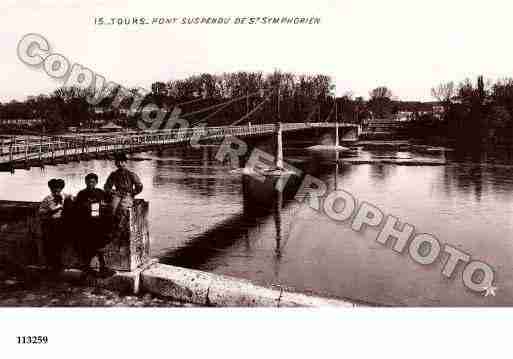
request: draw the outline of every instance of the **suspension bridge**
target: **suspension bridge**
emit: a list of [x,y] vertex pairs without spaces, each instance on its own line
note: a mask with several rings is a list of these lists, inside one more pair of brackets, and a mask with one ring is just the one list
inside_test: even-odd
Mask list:
[[[281,123],[278,118],[276,123],[254,124],[248,123],[241,126],[241,122],[248,120],[255,113],[268,103],[271,95],[267,96],[262,102],[249,111],[241,118],[227,126],[204,126],[208,120],[231,104],[242,99],[246,99],[255,94],[250,94],[180,116],[181,119],[210,110],[215,111],[199,121],[195,121],[192,125],[201,123],[201,126],[159,130],[133,131],[87,134],[73,134],[61,136],[14,136],[0,141],[0,170],[12,170],[16,168],[27,168],[49,164],[55,164],[104,157],[118,152],[131,153],[141,152],[164,147],[187,143],[196,143],[200,141],[217,140],[232,136],[240,138],[248,137],[267,136],[271,134],[276,134],[278,144],[276,158],[283,159],[282,138],[282,133],[303,130],[323,128],[334,128],[336,145],[338,145],[339,134],[339,128],[351,128],[355,130],[357,138],[361,132],[361,126],[353,123],[337,122],[328,122],[333,110],[329,114],[325,122],[311,122]],[[337,120],[337,111],[335,103],[335,120]],[[277,111],[279,115],[279,100]]]

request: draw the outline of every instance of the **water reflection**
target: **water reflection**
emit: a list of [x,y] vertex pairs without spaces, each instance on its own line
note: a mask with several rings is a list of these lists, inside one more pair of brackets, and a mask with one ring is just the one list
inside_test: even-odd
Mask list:
[[[377,232],[353,233],[347,225],[337,224],[309,208],[305,204],[290,200],[286,197],[274,199],[274,210],[266,217],[259,217],[257,235],[249,231],[243,236],[254,244],[244,247],[244,256],[252,260],[240,260],[237,241],[233,242],[230,253],[223,253],[208,263],[216,272],[242,276],[265,284],[278,283],[294,287],[298,290],[395,305],[495,305],[509,302],[508,297],[493,298],[484,303],[481,297],[467,291],[459,281],[445,282],[440,274],[441,268],[423,268],[416,265],[406,256],[400,257],[388,248],[377,245],[374,239]],[[509,242],[503,240],[510,237],[513,229],[511,218],[512,180],[506,178],[506,173],[512,174],[511,167],[484,166],[465,170],[469,163],[452,163],[448,166],[400,166],[376,164],[358,165],[341,165],[337,160],[340,155],[314,154],[304,166],[326,181],[330,188],[349,190],[357,199],[364,199],[379,206],[385,213],[391,213],[416,226],[417,230],[434,234],[442,241],[468,251],[500,268],[509,263],[513,250]],[[270,198],[252,186],[246,188],[250,196],[261,200]],[[512,277],[509,273],[503,277],[503,285],[511,292]],[[446,155],[438,153],[432,158],[439,158]],[[408,153],[414,158],[416,153]]]
[[275,182],[270,179],[263,183],[250,176],[243,175],[240,195],[243,200],[243,207],[241,212],[217,224],[208,230],[193,237],[179,248],[168,252],[161,257],[161,262],[193,268],[213,269],[216,267],[208,264],[215,263],[216,258],[229,252],[230,247],[236,244],[243,244],[245,253],[249,255],[251,248],[251,241],[255,238],[253,234],[257,228],[270,218],[274,221],[275,242],[274,255],[278,263],[281,256],[281,250],[283,232],[282,227],[282,209],[285,202],[283,197],[288,195],[287,201],[291,201],[293,197],[290,191],[281,192],[274,189]]
[[[162,262],[246,278],[262,284],[279,284],[305,292],[390,304],[417,305],[484,305],[513,304],[513,272],[509,270],[513,251],[513,171],[511,151],[481,153],[435,150],[426,148],[389,150],[354,148],[349,152],[310,153],[305,151],[306,144],[289,143],[285,153],[286,160],[303,171],[326,181],[328,188],[348,191],[358,200],[364,200],[377,206],[386,214],[391,214],[415,226],[415,230],[435,234],[442,242],[451,244],[494,266],[501,289],[497,297],[484,299],[465,290],[460,281],[461,273],[457,273],[455,280],[445,280],[440,274],[440,264],[431,268],[419,267],[406,256],[402,256],[375,242],[376,232],[371,229],[362,233],[354,233],[347,223],[336,223],[308,207],[307,203],[295,200],[295,193],[302,178],[294,178],[282,193],[275,190],[273,179],[263,182],[235,173],[215,159],[217,147],[178,148],[135,155],[135,160],[130,162],[130,168],[139,173],[145,187],[141,196],[150,201],[150,225],[153,255],[161,257]],[[102,184],[113,166],[109,161],[96,160],[17,172],[13,175],[0,173],[0,199],[39,201],[46,192],[46,181],[52,177],[66,178],[68,192],[76,193],[83,185],[83,177],[90,172],[98,173]],[[375,163],[356,165],[338,162],[347,158],[356,159],[409,158],[447,159],[447,166],[401,166]]]

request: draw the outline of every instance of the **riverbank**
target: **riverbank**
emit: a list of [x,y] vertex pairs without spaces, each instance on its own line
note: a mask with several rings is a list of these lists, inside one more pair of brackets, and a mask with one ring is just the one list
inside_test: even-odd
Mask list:
[[332,299],[285,291],[281,288],[270,288],[258,286],[248,281],[210,273],[159,264],[155,264],[149,268],[141,272],[142,290],[140,294],[134,295],[129,292],[121,291],[109,284],[107,280],[84,274],[77,270],[67,270],[60,274],[53,274],[34,267],[24,270],[0,269],[0,307],[240,307],[344,307],[369,306],[369,303]]
[[120,307],[194,307],[195,305],[157,296],[149,293],[138,295],[125,295],[119,292],[104,288],[98,285],[98,280],[90,276],[85,278],[74,278],[51,275],[47,273],[27,271],[23,272],[2,268],[0,272],[0,307]]

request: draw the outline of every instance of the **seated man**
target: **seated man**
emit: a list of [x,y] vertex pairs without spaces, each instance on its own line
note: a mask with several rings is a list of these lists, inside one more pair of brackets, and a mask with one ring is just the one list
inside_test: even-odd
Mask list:
[[85,177],[86,188],[79,192],[75,201],[77,221],[79,232],[77,247],[82,263],[82,268],[85,273],[93,273],[90,263],[93,258],[97,256],[100,267],[100,274],[107,276],[114,273],[106,267],[103,249],[108,242],[109,236],[108,220],[104,210],[106,198],[104,191],[96,187],[98,180],[98,176],[92,172]]
[[51,179],[48,184],[51,194],[45,197],[42,201],[39,208],[39,214],[41,218],[41,222],[43,235],[43,251],[48,269],[58,272],[63,269],[62,262],[62,256],[64,248],[65,227],[64,224],[64,211],[67,211],[68,205],[71,201],[71,196],[61,193],[66,183],[61,179]]
[[111,233],[111,240],[115,241],[121,234],[124,227],[128,222],[128,214],[129,208],[133,206],[135,196],[142,192],[143,186],[137,174],[127,169],[127,158],[125,154],[115,154],[115,165],[118,169],[110,174],[104,186],[104,190],[110,197]]

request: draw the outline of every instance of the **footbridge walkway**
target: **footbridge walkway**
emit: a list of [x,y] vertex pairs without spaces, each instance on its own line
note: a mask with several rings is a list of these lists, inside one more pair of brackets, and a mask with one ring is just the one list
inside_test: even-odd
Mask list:
[[193,141],[221,139],[228,136],[244,137],[265,135],[276,133],[280,138],[282,132],[286,132],[319,128],[336,128],[338,134],[338,128],[347,127],[356,129],[357,135],[361,132],[361,126],[351,123],[315,122],[307,122],[305,123],[250,124],[239,126],[207,127],[198,127],[179,129],[130,132],[120,132],[104,134],[91,134],[85,135],[75,134],[67,136],[54,136],[50,137],[42,136],[14,136],[7,140],[3,140],[0,144],[0,165],[6,166],[11,165],[34,165],[38,162],[42,164],[46,162],[57,161],[79,160],[117,152],[141,152],[156,147],[169,146]]

